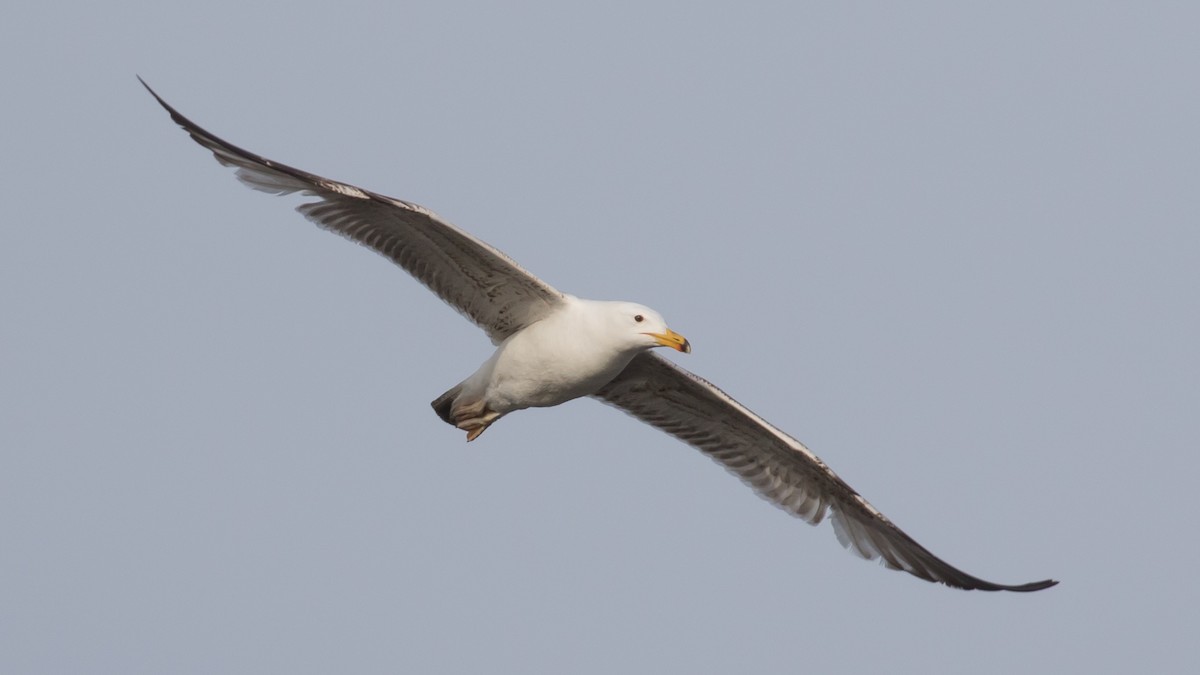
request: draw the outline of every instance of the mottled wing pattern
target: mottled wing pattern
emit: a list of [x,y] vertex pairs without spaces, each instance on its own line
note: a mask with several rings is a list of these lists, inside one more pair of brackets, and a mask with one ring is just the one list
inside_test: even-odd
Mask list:
[[804,445],[774,427],[710,383],[653,353],[640,354],[616,379],[598,392],[595,397],[699,449],[738,477],[763,498],[814,525],[829,515],[840,543],[865,559],[879,559],[888,568],[906,571],[922,579],[968,590],[1036,591],[1057,584],[1051,580],[1018,585],[995,584],[967,574],[939,559],[902,531],[849,486]]
[[223,140],[201,128],[170,106],[143,82],[145,87],[196,142],[213,152],[220,164],[237,168],[237,177],[250,188],[278,195],[297,193],[313,196],[318,200],[300,205],[297,210],[319,226],[368,247],[390,259],[485,331],[495,344],[546,315],[562,300],[562,294],[523,269],[499,250],[461,230],[421,206],[325,178],[258,156]]

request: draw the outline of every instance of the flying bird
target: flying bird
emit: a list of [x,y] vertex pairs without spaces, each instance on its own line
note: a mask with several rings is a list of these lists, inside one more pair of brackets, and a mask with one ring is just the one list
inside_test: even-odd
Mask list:
[[712,384],[652,351],[659,346],[690,353],[690,342],[667,326],[660,313],[637,303],[587,300],[561,292],[533,275],[497,249],[449,223],[422,206],[309,173],[251,153],[213,135],[179,113],[142,81],[143,85],[185,131],[249,187],[279,196],[297,193],[315,198],[296,209],[315,224],[386,256],[483,330],[497,348],[476,372],[431,402],[439,418],[463,431],[471,442],[505,415],[530,407],[550,407],[586,395],[615,407],[691,445],[726,468],[767,501],[815,526],[828,515],[839,541],[855,554],[926,580],[968,590],[1031,592],[1052,587],[1054,579],[1009,586],[985,581],[949,565],[912,539],[855,491],[802,443],[776,428]]

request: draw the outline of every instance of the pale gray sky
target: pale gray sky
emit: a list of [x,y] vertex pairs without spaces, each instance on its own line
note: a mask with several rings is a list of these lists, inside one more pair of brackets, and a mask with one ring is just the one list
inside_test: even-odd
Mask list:
[[[1200,11],[1181,3],[785,4],[730,8],[694,3],[605,3],[575,10],[560,3],[125,3],[21,4],[0,25],[4,225],[0,230],[0,668],[4,673],[481,672],[1194,672],[1200,550],[1192,500],[1200,435],[1200,166]],[[659,309],[696,349],[677,359],[803,441],[918,541],[966,571],[1003,583],[1058,577],[1063,585],[1035,595],[960,593],[858,560],[839,546],[827,524],[814,529],[771,507],[696,451],[591,400],[509,416],[469,447],[427,404],[477,366],[491,349],[483,335],[387,261],[308,225],[286,200],[248,191],[180,131],[135,81],[138,72],[185,114],[234,143],[283,162],[420,203],[501,248],[553,285],[581,296],[638,300]]]

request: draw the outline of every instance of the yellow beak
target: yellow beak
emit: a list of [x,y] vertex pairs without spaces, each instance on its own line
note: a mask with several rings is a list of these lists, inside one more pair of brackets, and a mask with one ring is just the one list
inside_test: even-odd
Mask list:
[[662,333],[644,333],[656,339],[659,345],[672,348],[684,353],[690,353],[691,349],[689,341],[681,335],[669,329]]

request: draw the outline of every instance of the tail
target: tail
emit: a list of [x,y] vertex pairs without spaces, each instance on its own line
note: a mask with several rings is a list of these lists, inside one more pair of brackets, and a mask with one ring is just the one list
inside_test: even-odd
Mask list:
[[454,426],[455,423],[451,415],[451,409],[462,388],[462,384],[460,383],[437,398],[431,404],[436,414],[445,422]]

